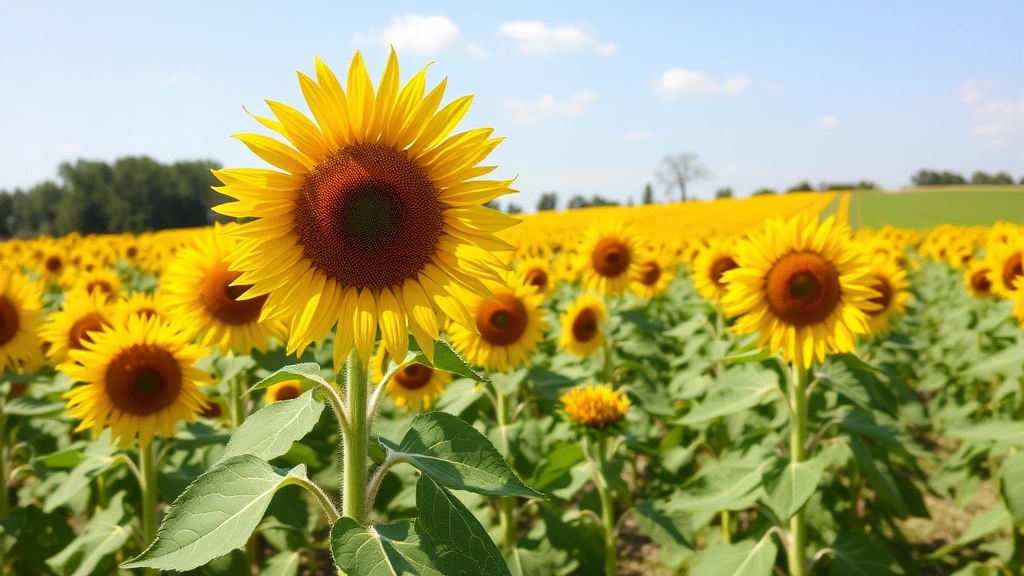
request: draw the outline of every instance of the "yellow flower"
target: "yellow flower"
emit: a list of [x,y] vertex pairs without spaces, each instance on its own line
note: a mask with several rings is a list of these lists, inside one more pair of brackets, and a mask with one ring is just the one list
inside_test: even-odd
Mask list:
[[580,358],[587,358],[602,346],[606,338],[601,327],[607,316],[607,312],[604,303],[601,298],[590,295],[584,294],[571,303],[565,313],[560,316],[561,334],[559,338],[559,346],[564,350]]
[[5,267],[0,270],[0,372],[14,372],[33,371],[39,368],[42,363],[42,349],[38,334],[42,321],[40,286],[36,283],[28,281],[19,271]]
[[48,346],[46,354],[48,359],[55,362],[62,362],[68,359],[68,351],[73,350],[80,350],[84,348],[84,344],[91,341],[94,334],[113,323],[116,317],[116,310],[103,294],[96,292],[90,294],[80,291],[72,291],[65,294],[65,299],[60,310],[51,314],[40,330],[40,336]]
[[[391,396],[396,406],[409,410],[420,409],[429,410],[433,403],[444,391],[453,378],[451,373],[431,368],[421,364],[411,364],[395,374],[389,382],[386,390]],[[390,357],[386,351],[378,350],[371,360],[371,380],[378,383],[383,380]]]
[[638,244],[633,228],[620,221],[604,220],[588,228],[577,252],[575,265],[585,288],[606,295],[615,296],[623,294],[630,284],[631,279],[642,273],[639,263]]
[[867,311],[879,309],[871,300],[881,295],[870,287],[875,282],[849,237],[849,228],[830,217],[820,224],[814,215],[802,212],[788,221],[776,219],[767,222],[763,233],[756,233],[735,246],[735,260],[738,267],[724,274],[728,292],[723,300],[724,313],[739,317],[732,328],[739,334],[758,333],[758,347],[768,346],[772,354],[781,352],[785,361],[808,368],[815,359],[822,361],[829,352],[852,352],[855,346],[854,335],[868,333]]
[[134,292],[124,301],[120,304],[120,309],[121,315],[125,318],[132,315],[140,315],[144,318],[160,315],[162,308],[162,298],[160,292],[149,294],[141,292]]
[[534,287],[537,293],[546,297],[550,295],[555,286],[555,283],[549,260],[545,257],[535,257],[522,258],[517,265],[516,272],[521,278],[523,283]]
[[384,347],[395,357],[406,357],[409,329],[428,356],[439,334],[438,311],[452,318],[467,316],[464,304],[454,294],[460,288],[483,297],[491,297],[481,278],[497,279],[506,265],[488,251],[513,248],[493,234],[518,223],[516,219],[481,205],[509,192],[510,180],[478,180],[496,167],[479,165],[501,141],[489,127],[451,134],[468,110],[472,96],[464,96],[439,109],[446,82],[426,93],[426,69],[400,87],[398,58],[392,50],[376,93],[361,55],[357,51],[348,72],[346,93],[330,68],[316,59],[316,82],[300,72],[298,81],[316,124],[296,109],[277,102],[267,102],[277,119],[255,118],[288,142],[253,133],[235,136],[258,156],[280,170],[231,169],[214,172],[225,185],[219,191],[239,201],[217,206],[215,211],[233,217],[254,219],[228,232],[243,241],[231,257],[233,269],[243,272],[236,283],[252,285],[244,298],[267,297],[263,317],[280,317],[290,324],[289,354],[322,337],[336,324],[334,363],[339,366],[354,344],[365,366],[369,361],[379,326]]
[[997,224],[993,229],[985,250],[985,262],[990,266],[989,279],[992,285],[992,292],[1006,298],[1012,298],[1024,285],[1024,235],[1018,228],[1005,224],[1001,225]]
[[69,416],[83,420],[76,430],[92,428],[97,432],[109,427],[113,437],[126,447],[137,436],[142,447],[148,446],[155,434],[172,437],[177,420],[192,421],[206,406],[205,396],[196,385],[208,383],[209,376],[193,365],[204,353],[189,341],[189,336],[170,324],[156,317],[144,319],[140,316],[131,316],[128,321],[92,333],[91,341],[84,342],[84,348],[70,351],[71,360],[58,367],[73,379],[82,383],[64,394]]
[[910,299],[909,284],[905,270],[897,266],[895,262],[877,260],[871,264],[873,282],[870,287],[881,295],[869,300],[877,305],[877,309],[867,311],[869,329],[872,334],[883,335],[889,332],[889,322],[892,315],[905,312],[905,303]]
[[727,287],[723,279],[724,273],[737,267],[737,264],[733,256],[733,242],[720,240],[711,240],[706,247],[700,250],[694,260],[691,269],[691,273],[695,288],[701,296],[709,300],[718,301],[724,297],[727,291]]
[[619,423],[624,417],[630,405],[628,398],[620,391],[613,390],[610,385],[602,384],[577,387],[560,397],[565,412],[574,423],[593,429],[604,429]]
[[664,292],[668,285],[674,277],[673,262],[668,253],[663,250],[655,249],[640,251],[637,256],[638,270],[633,277],[630,287],[637,295],[646,298],[652,298]]
[[267,388],[266,395],[266,402],[271,403],[279,401],[288,400],[296,398],[303,393],[303,388],[300,380],[286,380],[272,385]]
[[986,261],[972,260],[964,273],[964,282],[970,295],[977,298],[989,298],[992,294],[992,283],[990,279],[991,271],[990,265]]
[[121,283],[116,273],[112,270],[108,268],[100,266],[95,266],[89,271],[85,271],[80,274],[75,287],[87,293],[100,293],[110,301],[115,302],[119,301],[122,295]]

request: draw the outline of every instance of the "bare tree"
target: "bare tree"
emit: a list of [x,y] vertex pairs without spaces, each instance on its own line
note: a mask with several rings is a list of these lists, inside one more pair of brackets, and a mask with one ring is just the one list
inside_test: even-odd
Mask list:
[[670,196],[677,187],[681,194],[682,201],[686,201],[687,185],[709,178],[711,173],[708,167],[697,160],[697,154],[691,153],[682,153],[677,155],[664,157],[661,162],[660,167],[655,173],[655,177],[664,188],[666,195]]

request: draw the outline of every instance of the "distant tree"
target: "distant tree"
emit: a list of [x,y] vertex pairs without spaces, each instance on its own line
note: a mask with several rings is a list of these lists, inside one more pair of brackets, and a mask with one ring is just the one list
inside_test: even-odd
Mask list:
[[490,208],[496,210],[500,210],[500,205],[498,201],[497,200],[493,200],[483,204],[484,207]]
[[922,169],[911,177],[912,183],[917,186],[959,185],[967,184],[963,176],[957,173],[946,171],[941,172]]
[[9,238],[14,235],[13,226],[15,221],[14,208],[14,199],[13,195],[5,190],[0,190],[0,237],[5,238]]
[[755,191],[751,194],[752,196],[769,195],[778,194],[775,190],[767,188],[762,188]]
[[730,187],[724,187],[717,190],[716,189],[715,196],[716,199],[731,198],[733,197],[733,189]]
[[540,195],[537,206],[537,211],[548,211],[557,209],[558,199],[557,192],[551,191],[553,192],[545,192]]
[[635,205],[634,204],[632,196],[631,196],[627,199],[627,203],[626,205],[627,207],[631,207]]
[[1019,183],[1020,185],[1024,186],[1024,177],[1023,175]]
[[589,200],[581,195],[575,195],[569,199],[568,209],[575,209],[591,207],[606,206],[616,206],[620,205],[618,202],[604,198],[598,195],[592,196]]
[[654,204],[653,186],[648,182],[645,186],[642,199],[642,203],[645,205]]
[[510,202],[507,207],[506,212],[509,214],[519,214],[523,212],[522,207],[514,203]]
[[866,180],[862,180],[858,182],[832,182],[834,183],[822,182],[820,185],[820,190],[864,190],[876,189],[876,183]]
[[787,193],[813,191],[814,189],[810,182],[805,180],[793,186],[792,186],[786,190]]
[[1013,179],[1007,172],[1000,172],[994,175],[988,174],[982,171],[976,171],[971,177],[970,184],[975,185],[1013,185]]
[[687,200],[687,185],[706,179],[711,175],[708,167],[698,161],[698,156],[693,153],[683,153],[677,155],[664,157],[661,162],[660,167],[655,174],[656,179],[665,189],[666,195],[671,196],[674,190],[679,189],[682,202]]
[[588,200],[581,195],[575,195],[570,198],[567,206],[568,210],[582,208],[589,206]]

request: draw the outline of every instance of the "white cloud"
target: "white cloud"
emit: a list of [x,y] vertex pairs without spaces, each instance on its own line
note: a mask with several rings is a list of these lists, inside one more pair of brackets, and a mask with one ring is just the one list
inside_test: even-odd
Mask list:
[[537,21],[514,21],[501,24],[498,28],[498,33],[516,40],[517,48],[520,52],[531,55],[548,55],[558,53],[573,53],[585,50],[591,50],[606,56],[614,54],[617,48],[613,43],[600,43],[595,37],[596,31],[586,25],[559,25],[553,26]]
[[842,124],[839,118],[831,115],[828,115],[823,117],[818,120],[818,127],[823,130],[829,130],[839,128]]
[[972,135],[982,139],[984,144],[994,146],[1009,144],[1012,135],[1024,129],[1024,99],[1014,100],[998,100],[990,98],[987,93],[993,86],[992,82],[971,80],[961,84],[959,88],[961,99],[969,108],[973,120]]
[[487,58],[490,54],[478,45],[466,42],[462,37],[460,30],[448,17],[439,15],[425,16],[413,14],[393,17],[390,24],[381,31],[372,30],[365,34],[357,34],[353,39],[353,44],[360,45],[393,46],[397,52],[426,56],[442,54],[460,54],[479,59]]
[[625,133],[624,138],[628,141],[637,141],[647,139],[653,136],[653,131],[649,130],[632,130]]
[[546,94],[536,100],[531,101],[519,99],[507,98],[503,100],[502,104],[509,113],[509,119],[514,123],[526,125],[534,125],[538,124],[542,116],[579,116],[586,113],[588,105],[596,99],[597,95],[590,91],[581,91],[561,100],[550,94]]
[[781,85],[769,82],[764,82],[763,86],[765,90],[773,94],[780,94],[784,92],[785,88]]
[[719,81],[710,78],[703,72],[678,68],[674,68],[665,72],[657,79],[652,82],[652,87],[655,92],[664,99],[671,102],[682,96],[707,95],[734,95],[745,91],[750,83],[750,79],[745,75],[738,75]]
[[985,92],[989,90],[992,86],[991,81],[983,81],[970,80],[960,84],[959,90],[962,102],[971,103],[981,100]]

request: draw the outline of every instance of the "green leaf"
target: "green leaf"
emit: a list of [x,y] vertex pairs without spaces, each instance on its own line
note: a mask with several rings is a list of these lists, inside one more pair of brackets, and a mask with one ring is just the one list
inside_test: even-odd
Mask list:
[[859,533],[844,532],[839,534],[832,546],[834,553],[834,575],[839,576],[873,576],[899,575],[906,574],[887,549],[865,534]]
[[437,485],[428,475],[422,475],[417,485],[417,504],[419,511],[418,526],[438,543],[458,551],[452,557],[453,562],[458,564],[463,573],[484,576],[511,576],[504,560],[485,529],[471,512],[450,492],[442,486]]
[[999,471],[1001,483],[1001,489],[1006,505],[1017,525],[1024,525],[1024,452],[1015,452],[1005,459]]
[[87,576],[95,570],[101,561],[119,551],[131,535],[131,527],[125,524],[127,520],[123,505],[124,492],[120,492],[111,499],[109,507],[95,515],[86,523],[82,533],[60,552],[45,562],[58,573],[73,576]]
[[388,524],[361,526],[352,518],[342,517],[331,529],[331,548],[335,564],[346,574],[357,576],[394,576],[398,575],[445,576],[460,573],[450,560],[451,551],[437,545],[429,535],[414,532],[415,521],[404,520]]
[[103,473],[118,460],[114,455],[115,449],[109,442],[109,434],[105,433],[101,438],[88,446],[82,455],[82,459],[70,472],[67,479],[53,492],[48,495],[44,503],[43,511],[48,513],[65,504],[88,487],[92,479]]
[[489,380],[479,374],[460,356],[454,351],[448,343],[440,340],[434,341],[434,361],[430,362],[420,349],[414,338],[409,343],[409,351],[415,354],[415,362],[434,368],[469,378],[479,382],[485,382]]
[[767,395],[774,389],[778,389],[778,378],[775,372],[748,367],[726,371],[717,382],[712,383],[710,391],[704,401],[679,420],[680,424],[688,425],[739,412],[751,408],[764,402]]
[[819,456],[800,463],[776,459],[776,465],[768,469],[764,475],[764,485],[767,495],[765,502],[781,521],[785,521],[794,515],[808,500],[815,492],[823,474],[827,461],[823,456]]
[[966,440],[985,441],[997,441],[1008,442],[1018,445],[1024,444],[1024,422],[993,420],[970,426],[957,427],[947,430],[948,435]]
[[857,436],[850,439],[849,445],[859,466],[865,474],[868,481],[880,499],[889,504],[894,508],[898,516],[903,517],[907,515],[907,510],[891,470],[887,464],[883,467],[879,467],[867,446]]
[[637,522],[644,533],[660,546],[660,561],[665,565],[677,569],[695,549],[692,543],[694,539],[694,533],[687,514],[680,510],[667,510],[663,503],[646,501],[640,503],[633,507]]
[[251,387],[244,393],[248,394],[256,390],[263,389],[280,382],[291,380],[303,380],[324,386],[331,386],[326,379],[322,377],[320,372],[321,368],[316,362],[306,362],[283,367]]
[[139,557],[121,566],[125,568],[151,568],[182,571],[195,568],[246,544],[251,534],[262,518],[275,493],[283,487],[305,479],[306,475],[305,466],[301,465],[288,470],[277,469],[253,455],[240,455],[217,463],[201,476],[182,493],[170,507],[153,543]]
[[722,361],[728,364],[739,364],[751,362],[758,362],[770,359],[773,355],[767,346],[760,349],[756,347],[744,350],[738,351],[728,356],[723,357]]
[[81,451],[82,445],[77,443],[71,447],[49,454],[37,458],[37,462],[41,463],[50,468],[73,468],[83,461],[84,457]]
[[772,539],[772,533],[768,533],[758,541],[746,540],[736,544],[712,546],[704,550],[697,558],[690,572],[690,576],[770,576],[774,567],[777,554],[777,547]]
[[963,534],[953,543],[931,553],[925,558],[936,559],[969,544],[973,543],[994,533],[1012,529],[1013,520],[1009,512],[1001,502],[997,502],[992,508],[981,513],[976,516]]
[[222,456],[222,461],[241,454],[249,454],[265,460],[269,460],[287,453],[294,442],[306,436],[318,422],[325,405],[314,397],[315,389],[310,389],[296,398],[272,403],[257,411],[247,418],[232,435]]
[[985,381],[989,381],[997,377],[1001,377],[1006,380],[1018,380],[1024,371],[1024,341],[1019,341],[1016,345],[985,356],[970,365],[963,371],[963,375]]
[[20,416],[40,416],[48,414],[57,413],[63,410],[66,404],[63,402],[50,402],[42,399],[30,397],[22,397],[10,401],[5,404],[2,411],[6,414]]
[[260,571],[258,576],[297,576],[302,559],[301,554],[297,551],[283,551],[270,558],[265,565]]
[[415,417],[398,447],[381,437],[380,442],[398,459],[409,463],[441,484],[452,488],[495,496],[521,496],[529,498],[546,498],[542,494],[526,486],[508,466],[500,454],[488,440],[473,427],[454,416],[441,412],[430,412]]

